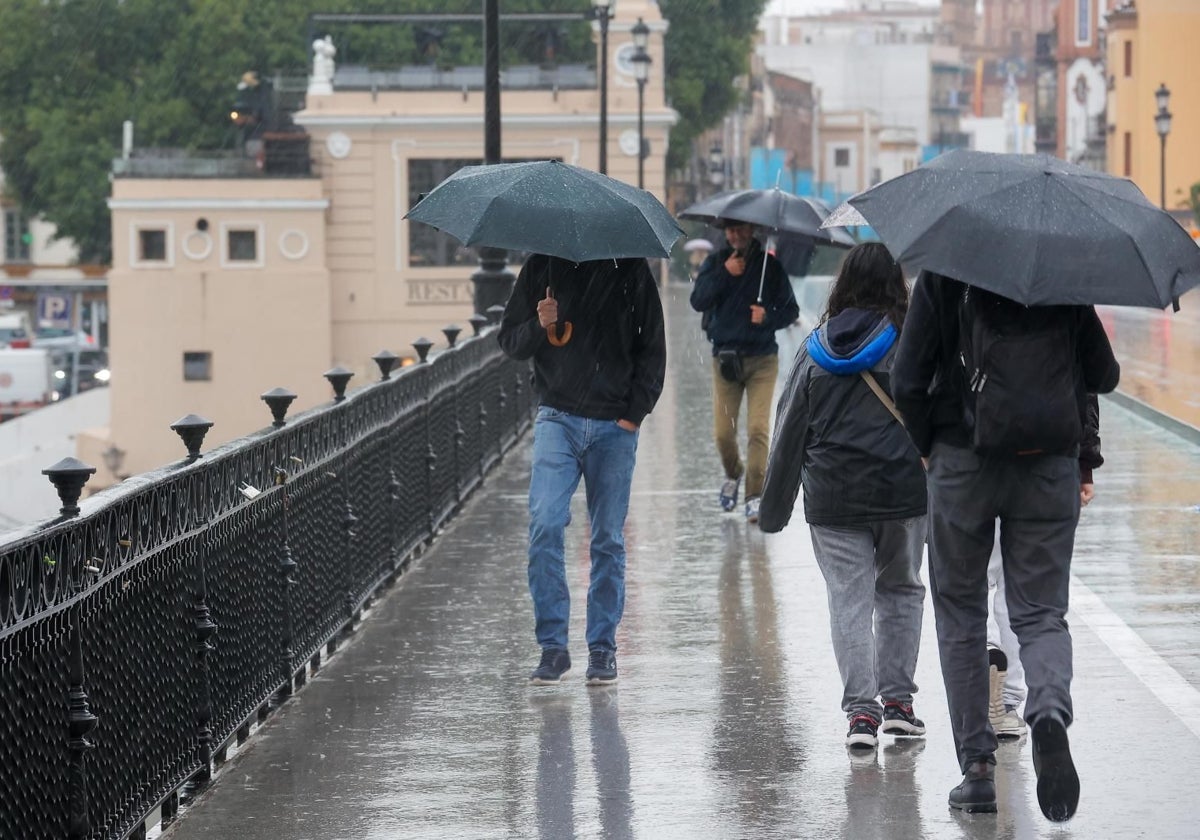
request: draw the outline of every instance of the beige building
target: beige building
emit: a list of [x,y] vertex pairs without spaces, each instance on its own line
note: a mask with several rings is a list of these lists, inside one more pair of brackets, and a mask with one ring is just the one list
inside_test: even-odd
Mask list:
[[1200,147],[1200,91],[1194,82],[1200,75],[1200,59],[1195,46],[1200,39],[1200,3],[1195,0],[1139,0],[1122,5],[1107,15],[1107,71],[1109,76],[1107,172],[1131,178],[1154,203],[1159,203],[1162,190],[1162,146],[1155,127],[1156,91],[1163,83],[1170,91],[1169,109],[1173,116],[1165,148],[1165,193],[1167,210],[1183,209],[1192,184],[1200,181],[1200,159],[1195,151]]
[[[327,401],[331,392],[321,373],[338,363],[356,372],[350,388],[378,378],[370,357],[383,348],[412,356],[411,342],[424,335],[444,347],[440,328],[453,322],[465,327],[472,310],[475,253],[442,234],[402,218],[419,197],[463,164],[480,162],[484,154],[482,68],[406,68],[390,73],[336,66],[336,42],[318,42],[304,108],[293,119],[308,137],[311,166],[274,174],[268,137],[266,166],[258,171],[227,161],[206,167],[198,161],[178,162],[183,177],[172,176],[170,164],[117,166],[111,196],[114,248],[110,275],[112,424],[81,437],[80,458],[101,465],[100,451],[113,444],[127,452],[123,472],[137,473],[180,458],[185,450],[167,426],[186,413],[198,413],[215,422],[205,448],[266,426],[270,416],[258,394],[280,385],[298,393],[292,412]],[[599,92],[595,67],[506,67],[501,98],[503,158],[509,160],[553,158],[595,169],[599,158]],[[649,27],[650,74],[644,89],[645,188],[663,198],[668,134],[677,117],[665,104],[663,38],[667,26],[653,0],[621,0],[608,30],[608,175],[637,183],[638,105],[631,29],[641,17]],[[98,487],[113,476],[97,475]]]

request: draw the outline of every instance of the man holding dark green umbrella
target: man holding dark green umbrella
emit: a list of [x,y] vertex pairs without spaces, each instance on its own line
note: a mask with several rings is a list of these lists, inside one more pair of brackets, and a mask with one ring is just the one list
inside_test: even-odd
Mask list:
[[535,425],[529,507],[528,581],[534,607],[535,633],[543,654],[529,681],[535,685],[557,684],[572,665],[567,647],[570,604],[564,557],[564,532],[570,521],[570,501],[582,477],[585,484],[591,533],[591,565],[587,607],[586,637],[589,653],[586,681],[590,686],[616,683],[616,631],[623,613],[625,558],[623,531],[627,513],[640,426],[662,391],[666,359],[664,319],[657,288],[645,258],[603,259],[581,262],[541,254],[531,256],[523,266],[501,321],[499,341],[506,354],[517,360],[532,359],[539,404]]

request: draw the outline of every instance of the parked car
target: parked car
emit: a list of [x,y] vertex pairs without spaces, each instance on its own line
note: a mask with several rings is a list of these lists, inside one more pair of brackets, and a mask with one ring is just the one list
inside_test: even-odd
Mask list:
[[[61,399],[108,385],[110,376],[107,353],[99,349],[89,348],[76,351],[73,347],[69,350],[57,349],[52,352],[55,399]],[[76,360],[78,364],[78,374],[76,378],[75,371]]]
[[27,349],[31,347],[32,331],[28,316],[21,312],[7,312],[0,315],[0,348]]
[[96,347],[94,338],[88,333],[84,331],[65,328],[37,328],[34,333],[31,345],[36,348],[71,348],[77,345],[81,347],[92,348]]

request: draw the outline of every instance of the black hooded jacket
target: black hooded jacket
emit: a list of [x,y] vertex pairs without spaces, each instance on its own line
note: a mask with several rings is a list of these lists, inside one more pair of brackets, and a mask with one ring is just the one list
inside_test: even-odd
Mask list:
[[[524,263],[502,317],[498,339],[505,354],[517,360],[533,359],[534,385],[542,404],[583,417],[606,420],[626,420],[639,425],[654,406],[662,390],[666,363],[664,319],[656,284],[645,259],[597,260],[578,264],[555,257],[533,255]],[[562,347],[551,344],[537,317],[537,302],[545,297],[549,286],[558,302],[560,337],[566,321],[572,323],[570,340]]]
[[[706,333],[713,346],[713,355],[724,349],[735,350],[747,356],[773,355],[778,353],[775,332],[792,324],[799,317],[799,310],[788,276],[778,261],[765,252],[757,240],[753,240],[746,256],[746,268],[740,276],[730,275],[724,265],[734,249],[725,248],[710,255],[700,267],[690,299],[691,308],[705,314]],[[763,324],[752,324],[750,307],[755,304],[763,306],[766,312]],[[762,301],[758,304],[760,282],[763,290]]]
[[917,517],[926,513],[927,499],[924,472],[917,453],[903,427],[862,378],[860,371],[868,371],[887,393],[895,350],[896,330],[883,314],[847,308],[813,331],[798,354],[778,406],[776,424],[760,506],[760,529],[769,532],[781,531],[789,521],[800,486],[804,487],[804,511],[807,522],[818,525],[849,525]]

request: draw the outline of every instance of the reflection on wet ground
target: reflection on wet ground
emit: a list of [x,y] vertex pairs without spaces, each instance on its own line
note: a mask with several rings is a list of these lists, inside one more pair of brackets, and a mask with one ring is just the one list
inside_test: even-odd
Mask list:
[[[605,690],[583,685],[583,600],[588,562],[582,493],[568,535],[568,574],[575,600],[571,629],[575,667],[561,686],[533,689],[524,682],[537,657],[525,580],[527,446],[517,447],[418,565],[373,611],[356,636],[263,730],[168,836],[172,838],[573,838],[1038,838],[1195,837],[1193,780],[1200,772],[1200,739],[1142,665],[1139,680],[1098,631],[1094,612],[1071,617],[1076,639],[1076,724],[1071,730],[1084,790],[1078,818],[1063,828],[1045,823],[1036,805],[1028,742],[1005,745],[999,752],[1000,814],[965,817],[948,811],[945,796],[958,779],[947,723],[929,605],[918,674],[917,710],[931,730],[927,742],[900,743],[885,737],[877,754],[858,760],[848,756],[824,590],[801,514],[783,534],[767,536],[716,509],[717,460],[711,446],[707,351],[680,289],[668,291],[672,365],[664,398],[643,430],[628,530],[630,592],[619,639],[621,683]],[[1079,535],[1076,577],[1190,682],[1181,700],[1195,704],[1200,680],[1200,512],[1196,512],[1200,451],[1108,402],[1102,408],[1106,465],[1097,475],[1098,500],[1085,512]]]
[[1122,364],[1121,390],[1182,421],[1200,427],[1200,287],[1180,298],[1181,311],[1177,312],[1138,308],[1103,307],[1099,312]]

